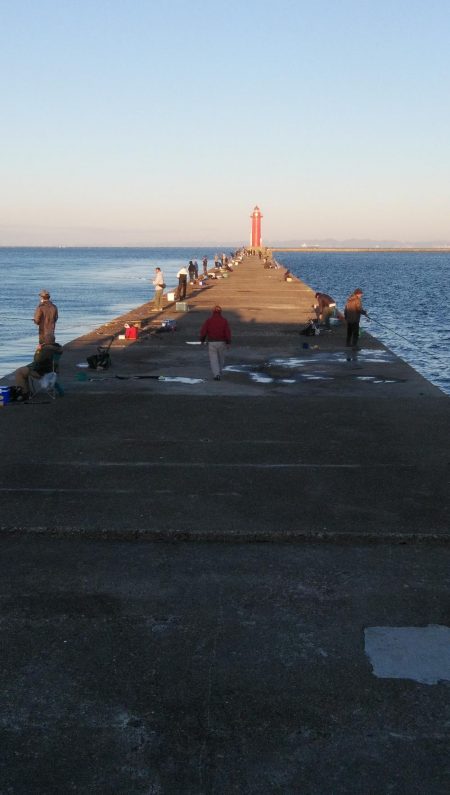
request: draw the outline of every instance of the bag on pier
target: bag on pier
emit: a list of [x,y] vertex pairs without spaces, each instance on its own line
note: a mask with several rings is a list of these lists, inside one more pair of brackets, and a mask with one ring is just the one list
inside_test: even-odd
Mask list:
[[311,336],[315,335],[319,333],[319,330],[317,326],[314,322],[315,321],[310,320],[306,326],[302,329],[301,329],[299,333],[306,336]]
[[88,365],[90,369],[108,369],[111,365],[111,357],[109,351],[110,344],[108,347],[98,347],[97,349],[98,353],[92,355],[87,358]]
[[111,365],[111,358],[109,353],[105,352],[103,353],[95,354],[87,357],[87,361],[90,369],[108,369]]

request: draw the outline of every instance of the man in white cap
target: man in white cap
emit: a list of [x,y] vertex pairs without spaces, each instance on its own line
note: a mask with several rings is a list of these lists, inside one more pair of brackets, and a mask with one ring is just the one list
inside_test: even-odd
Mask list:
[[55,328],[58,317],[58,308],[50,300],[50,293],[44,289],[39,292],[40,302],[34,313],[34,323],[39,326],[39,343],[43,343],[46,334],[55,334]]

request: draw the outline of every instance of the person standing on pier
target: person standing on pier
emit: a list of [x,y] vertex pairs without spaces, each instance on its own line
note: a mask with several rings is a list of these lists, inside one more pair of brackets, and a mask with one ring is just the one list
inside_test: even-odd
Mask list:
[[195,267],[194,263],[191,259],[189,262],[188,268],[189,280],[191,284],[193,284],[195,279]]
[[186,295],[187,284],[187,280],[188,272],[184,265],[177,273],[178,283],[178,297],[181,301],[185,299]]
[[206,255],[205,255],[202,260],[203,272],[203,276],[207,276],[207,271],[208,259]]
[[155,277],[152,282],[155,288],[154,302],[155,306],[154,311],[162,310],[163,306],[163,297],[165,285],[163,272],[162,272],[160,267],[155,267]]
[[347,332],[346,343],[347,347],[357,348],[359,333],[359,328],[361,315],[368,317],[366,311],[362,305],[362,298],[363,292],[361,288],[356,288],[347,300],[344,311],[344,315],[347,325]]
[[211,315],[202,326],[200,332],[200,338],[202,345],[208,340],[208,352],[211,369],[215,380],[220,381],[225,361],[225,352],[226,348],[231,342],[231,331],[227,320],[221,314],[222,311],[220,306],[216,304]]
[[34,323],[39,326],[39,343],[42,344],[46,335],[55,333],[55,328],[58,317],[58,310],[55,304],[52,303],[50,299],[50,293],[46,290],[41,290],[39,294],[40,302],[35,311],[33,319]]

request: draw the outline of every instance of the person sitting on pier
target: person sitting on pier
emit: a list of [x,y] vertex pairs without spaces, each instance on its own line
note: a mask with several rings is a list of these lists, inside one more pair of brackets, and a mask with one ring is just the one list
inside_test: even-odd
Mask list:
[[51,372],[57,372],[59,359],[63,352],[62,346],[55,342],[55,334],[47,333],[42,344],[39,344],[35,352],[33,360],[29,365],[18,368],[15,372],[15,382],[18,394],[17,401],[26,401],[29,399],[30,389],[29,379],[39,379],[44,375]]

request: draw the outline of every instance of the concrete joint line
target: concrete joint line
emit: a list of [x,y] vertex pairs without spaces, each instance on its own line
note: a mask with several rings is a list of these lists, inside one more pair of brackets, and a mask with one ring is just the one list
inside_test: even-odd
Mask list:
[[191,528],[181,529],[112,528],[106,527],[87,528],[53,525],[55,526],[0,526],[0,534],[7,535],[22,534],[110,541],[179,542],[217,542],[229,544],[256,543],[327,544],[350,545],[360,544],[373,545],[397,545],[420,544],[447,546],[450,541],[450,534],[440,534],[433,531],[427,533],[419,532],[355,532],[309,531],[309,532],[293,530],[281,531],[258,531],[253,533],[245,531],[233,533],[222,530],[202,533]]
[[400,469],[415,469],[415,465],[382,464],[331,464],[309,463],[269,463],[263,464],[233,462],[231,463],[193,462],[187,461],[171,462],[157,461],[153,462],[149,461],[127,461],[121,462],[101,461],[65,462],[55,462],[57,466],[90,467],[118,467],[141,468],[173,468],[177,467],[219,469],[227,468],[276,469],[294,469],[298,468],[305,469],[385,469],[389,468]]

